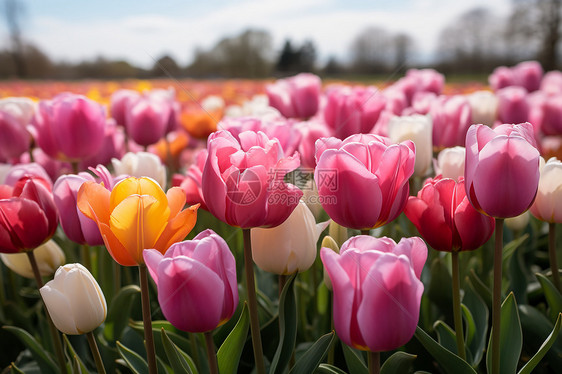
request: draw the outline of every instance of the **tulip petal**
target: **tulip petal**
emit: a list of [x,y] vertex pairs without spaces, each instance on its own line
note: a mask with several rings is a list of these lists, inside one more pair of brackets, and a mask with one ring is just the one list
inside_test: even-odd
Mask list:
[[123,266],[135,266],[143,262],[139,262],[119,240],[111,230],[107,224],[99,222],[98,226],[105,245],[108,251],[114,260]]
[[120,203],[129,196],[134,194],[141,195],[148,195],[153,197],[159,202],[167,201],[166,195],[158,183],[152,179],[147,177],[136,178],[132,177],[124,180],[115,185],[110,196],[110,206],[113,211]]
[[0,201],[0,251],[7,253],[15,253],[25,249],[33,249],[39,246],[49,238],[49,223],[44,212],[36,202],[31,200],[20,198],[12,198]]
[[93,220],[99,224],[101,222],[106,224],[109,222],[110,212],[110,191],[100,184],[92,182],[84,182],[80,188],[77,195],[77,205],[81,212],[87,217]]
[[176,217],[169,220],[157,241],[153,247],[163,253],[174,243],[178,242],[184,239],[194,227],[197,219],[197,211],[199,207],[199,203],[181,211]]
[[[182,256],[174,258],[164,258],[158,268],[158,277],[159,281],[158,298],[163,313],[167,320],[180,330],[192,332],[205,332],[213,329],[220,323],[223,298],[224,286],[217,274],[199,262],[187,257]],[[205,303],[205,308],[201,308],[201,303]]]
[[150,274],[156,285],[158,285],[158,266],[164,257],[158,250],[152,249],[145,249],[143,252],[143,256],[144,262]]
[[172,187],[167,191],[166,196],[168,201],[168,205],[170,209],[170,217],[172,218],[176,216],[182,209],[186,203],[186,194],[181,188],[177,187]]
[[76,327],[73,318],[69,318],[68,314],[72,309],[67,297],[57,289],[52,288],[47,284],[40,289],[41,296],[44,301],[50,316],[57,329],[66,334],[71,335],[75,335],[80,334]]

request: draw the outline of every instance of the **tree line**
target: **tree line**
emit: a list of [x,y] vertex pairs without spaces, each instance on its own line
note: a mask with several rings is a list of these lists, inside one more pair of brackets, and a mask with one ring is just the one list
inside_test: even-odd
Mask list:
[[[407,33],[392,33],[375,25],[364,29],[351,40],[345,59],[332,55],[324,61],[319,61],[317,48],[313,40],[306,40],[299,44],[287,38],[280,49],[274,46],[272,37],[266,30],[248,29],[237,35],[223,38],[209,49],[195,49],[193,61],[185,66],[180,66],[170,55],[161,56],[150,69],[139,68],[126,61],[117,61],[101,57],[78,63],[55,62],[37,46],[26,40],[21,30],[22,7],[18,0],[4,0],[4,13],[9,35],[9,45],[0,51],[0,78],[23,78],[38,79],[42,78],[65,79],[95,78],[104,79],[168,77],[221,78],[259,78],[290,75],[300,72],[313,72],[321,75],[342,77],[384,75],[404,72],[407,68],[420,67],[416,57],[418,52],[415,39]],[[561,29],[561,0],[513,0],[511,15],[507,17],[498,17],[486,8],[472,9],[453,20],[441,32],[438,39],[438,46],[430,65],[445,73],[488,73],[499,65],[512,65],[522,60],[535,59],[541,62],[545,70],[560,68],[559,50]]]

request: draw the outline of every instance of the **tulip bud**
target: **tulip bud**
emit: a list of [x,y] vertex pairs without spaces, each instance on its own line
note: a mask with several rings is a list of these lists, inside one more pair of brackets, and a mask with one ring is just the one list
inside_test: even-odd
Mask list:
[[464,147],[456,146],[457,147],[443,149],[438,155],[437,160],[434,159],[434,169],[436,175],[441,175],[445,178],[450,178],[458,181],[460,176],[464,176],[465,160],[466,153]]
[[[335,240],[331,237],[328,235],[329,236],[325,236],[321,244],[322,249],[323,248],[328,248],[339,254],[339,247]],[[332,289],[332,284],[329,276],[324,267],[323,279],[324,283],[326,286],[331,292]]]
[[61,332],[71,335],[83,334],[92,331],[104,322],[107,314],[107,305],[102,291],[95,279],[87,269],[79,263],[74,264],[66,264],[58,269],[53,280],[51,280],[39,290],[54,324]]
[[329,235],[337,244],[339,246],[343,245],[344,242],[347,241],[348,237],[348,232],[346,227],[342,226],[337,223],[333,221],[331,221],[329,225]]
[[508,227],[510,230],[515,231],[519,231],[525,229],[529,222],[530,216],[529,211],[525,211],[524,213],[518,216],[514,217],[506,218],[504,222],[507,228]]
[[412,140],[415,145],[415,157],[414,176],[424,176],[430,167],[432,159],[432,121],[430,116],[414,115],[412,116],[392,117],[388,125],[388,136],[393,142],[398,143],[407,140]]
[[[59,266],[61,266],[65,261],[65,254],[56,242],[50,239],[49,241],[35,249],[34,254],[41,276],[51,276]],[[34,279],[34,275],[27,253],[21,253],[9,254],[1,253],[0,257],[6,266],[17,274],[26,278]]]
[[296,208],[284,222],[278,226],[271,228],[251,228],[252,254],[254,262],[263,270],[277,274],[292,274],[298,271],[305,271],[313,264],[317,253],[316,244],[321,233],[328,225],[329,221],[317,224],[313,214],[304,202],[300,201]]
[[159,158],[154,154],[147,152],[142,152],[134,153],[130,152],[125,154],[121,160],[115,159],[115,158],[111,160],[116,175],[126,175],[139,178],[142,177],[149,177],[153,179],[164,189],[166,188],[166,169]]

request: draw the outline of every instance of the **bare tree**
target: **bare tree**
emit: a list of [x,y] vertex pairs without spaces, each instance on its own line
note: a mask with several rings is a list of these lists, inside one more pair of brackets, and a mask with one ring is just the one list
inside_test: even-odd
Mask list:
[[25,78],[27,72],[25,58],[24,44],[22,38],[20,24],[21,18],[25,10],[23,4],[15,0],[4,0],[4,8],[3,10],[6,18],[10,41],[11,47],[11,53],[14,63],[16,71],[16,75],[20,78]]

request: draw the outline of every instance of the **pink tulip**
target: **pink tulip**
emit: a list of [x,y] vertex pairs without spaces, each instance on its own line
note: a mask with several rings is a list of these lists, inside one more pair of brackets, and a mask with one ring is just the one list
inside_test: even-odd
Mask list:
[[519,87],[507,87],[497,91],[498,103],[498,118],[501,123],[520,123],[525,122],[529,119],[530,106],[526,89]]
[[133,90],[125,89],[120,89],[111,94],[110,105],[110,112],[111,116],[115,121],[117,125],[124,126],[126,120],[127,106],[129,101],[134,101],[138,100],[141,96],[139,92]]
[[539,154],[533,134],[533,126],[528,123],[513,125],[505,124],[492,129],[484,125],[471,125],[466,137],[465,184],[467,196],[474,207],[479,211],[496,218],[505,218],[517,216],[527,210],[534,201],[538,186],[539,178]]
[[167,101],[150,99],[149,97],[141,97],[134,100],[130,100],[127,102],[125,122],[127,133],[131,139],[141,146],[147,146],[156,143],[165,136],[170,116],[171,106]]
[[464,140],[468,129],[471,124],[471,108],[467,98],[461,95],[453,96],[440,96],[432,102],[429,114],[433,120],[433,146],[436,148],[444,148],[464,145]]
[[535,61],[525,61],[520,63],[513,67],[514,75],[515,82],[518,86],[523,87],[529,92],[534,92],[540,88],[543,75],[543,71],[542,67],[539,62]]
[[393,86],[391,86],[383,90],[383,94],[386,98],[386,105],[385,110],[391,112],[395,115],[400,116],[404,109],[408,107],[408,99],[403,91]]
[[123,128],[117,126],[114,119],[108,119],[106,126],[103,143],[99,152],[93,156],[83,160],[80,164],[80,170],[85,170],[89,167],[95,166],[99,164],[106,165],[110,163],[113,158],[121,159],[125,153],[125,138]]
[[557,70],[554,71],[551,71],[546,73],[543,78],[541,82],[540,91],[544,92],[549,95],[556,94],[562,94],[562,72]]
[[189,167],[185,176],[176,174],[173,179],[173,186],[178,186],[183,189],[186,194],[186,201],[188,205],[194,205],[198,203],[201,204],[200,208],[208,210],[203,198],[202,181],[203,170],[207,159],[208,153],[206,149],[200,149],[195,156],[195,161]]
[[546,98],[542,106],[542,114],[539,125],[540,129],[544,135],[562,135],[562,94],[557,94]]
[[20,122],[15,117],[8,113],[0,110],[0,133],[2,134],[0,137],[0,160],[10,161],[18,157],[23,153],[28,151],[31,143],[31,136],[24,125],[23,127]]
[[30,163],[26,164],[18,164],[11,167],[8,171],[5,177],[4,184],[14,187],[18,181],[24,177],[36,177],[47,183],[50,191],[52,188],[52,180],[49,175],[42,166],[37,163]]
[[50,101],[41,101],[37,112],[32,121],[31,131],[39,147],[49,156],[56,159],[66,161],[78,161],[95,155],[101,148],[104,138],[104,130],[106,125],[105,110],[100,104],[83,96],[66,93],[58,95]]
[[204,332],[212,330],[228,321],[235,311],[238,304],[238,293],[235,260],[226,242],[218,235],[208,228],[193,239],[173,244],[164,255],[154,249],[148,249],[144,251],[143,256],[150,274],[157,286],[159,304],[166,319],[180,330],[190,332]]
[[374,87],[338,87],[330,90],[327,94],[327,102],[324,113],[324,118],[326,123],[333,131],[337,138],[343,139],[351,135],[360,133],[365,134],[370,132],[376,124],[381,112],[384,108],[386,104],[386,97]]
[[32,250],[49,240],[54,234],[58,225],[58,216],[48,182],[38,177],[26,176],[19,180],[13,188],[11,197],[5,195],[6,189],[2,193],[4,198],[0,200],[0,253],[18,253],[23,251]]
[[443,75],[432,69],[410,69],[406,72],[406,76],[398,80],[395,85],[396,87],[401,89],[405,94],[410,104],[412,104],[415,93],[420,92],[430,92],[439,95],[442,93],[444,87],[445,79]]
[[298,151],[300,155],[302,167],[310,169],[314,169],[316,165],[315,153],[316,151],[315,144],[318,139],[331,136],[331,133],[328,127],[322,122],[310,120],[312,121],[298,123],[296,127],[301,134],[301,140],[298,146]]
[[438,97],[435,93],[431,92],[426,92],[420,91],[422,92],[417,92],[413,95],[412,102],[412,108],[416,114],[427,114],[431,110],[432,104]]
[[393,220],[403,211],[409,192],[408,180],[414,172],[415,156],[414,142],[408,140],[399,144],[392,144],[388,138],[370,134],[349,136],[345,141],[334,138],[324,138],[317,141],[316,146],[317,151],[316,155],[317,163],[314,176],[323,208],[336,223],[349,228],[360,229],[379,227]]
[[493,90],[495,92],[503,88],[515,85],[515,80],[513,71],[509,68],[504,66],[500,66],[495,68],[493,72],[488,79],[490,86]]
[[231,225],[244,228],[261,227],[273,227],[282,223],[296,207],[302,194],[300,189],[283,181],[285,175],[299,166],[300,162],[298,153],[288,157],[284,157],[279,141],[275,138],[270,140],[263,132],[246,131],[239,135],[239,142],[227,131],[217,131],[209,136],[207,145],[208,155],[202,177],[203,197],[208,208],[217,218]]
[[[34,148],[32,151],[34,163],[40,165],[48,175],[51,180],[56,180],[60,175],[67,174],[72,172],[72,165],[68,162],[58,160],[53,158],[49,156],[40,148]],[[29,153],[24,153],[20,158],[20,162],[23,164],[27,164],[30,163],[30,157]]]
[[285,118],[299,118],[306,119],[312,117],[317,113],[319,106],[319,99],[322,86],[320,78],[314,74],[306,73],[302,73],[292,77],[278,80],[273,84],[266,85],[266,91],[269,101],[269,105],[278,110]]
[[78,175],[64,175],[58,178],[53,187],[53,191],[54,201],[60,215],[60,222],[63,230],[68,238],[73,241],[80,244],[87,244],[91,246],[100,245],[104,243],[96,223],[92,220],[86,217],[77,207],[77,193],[83,183],[87,181],[94,181],[94,179],[89,173],[81,173]]
[[397,245],[392,239],[357,236],[344,243],[339,254],[328,248],[321,248],[321,259],[329,275],[334,291],[333,309],[335,330],[341,340],[348,345],[358,349],[376,352],[393,350],[405,344],[412,338],[418,322],[423,285],[419,278],[427,256],[427,248],[420,238],[403,238]]
[[464,251],[477,249],[490,239],[495,227],[495,222],[493,218],[480,213],[471,205],[466,195],[464,181],[462,176],[458,182],[452,179],[438,177],[426,181],[423,187],[416,196],[410,196],[404,212],[408,218],[416,227],[420,234],[430,246],[437,250],[444,251]]

